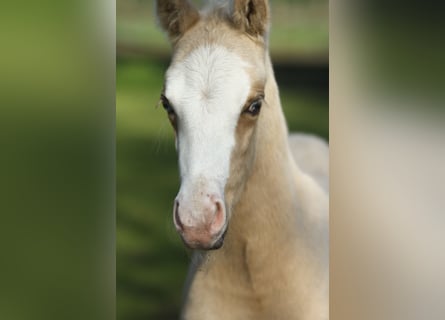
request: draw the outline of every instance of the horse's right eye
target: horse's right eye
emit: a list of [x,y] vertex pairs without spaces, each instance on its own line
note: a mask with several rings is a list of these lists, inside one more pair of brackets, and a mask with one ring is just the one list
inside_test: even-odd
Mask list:
[[174,110],[169,101],[164,95],[161,95],[161,100],[163,107],[169,115],[170,114],[174,114]]
[[251,104],[250,105],[245,111],[245,112],[250,114],[254,116],[259,114],[262,105],[262,101],[260,100],[256,100],[258,101],[255,101]]

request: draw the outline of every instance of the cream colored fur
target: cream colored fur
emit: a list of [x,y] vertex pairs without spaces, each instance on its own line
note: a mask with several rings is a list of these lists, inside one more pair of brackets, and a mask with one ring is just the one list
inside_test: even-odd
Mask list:
[[329,191],[329,148],[327,142],[316,136],[311,134],[297,133],[292,133],[289,137],[289,144],[294,158],[301,170],[305,172],[315,179],[323,188],[324,190]]

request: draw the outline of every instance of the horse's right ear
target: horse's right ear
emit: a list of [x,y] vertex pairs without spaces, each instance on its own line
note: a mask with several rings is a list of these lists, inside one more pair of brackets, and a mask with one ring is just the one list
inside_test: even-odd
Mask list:
[[232,20],[235,26],[245,32],[253,36],[265,36],[268,30],[269,26],[269,7],[268,0],[233,0],[232,16]]
[[186,0],[157,0],[156,3],[157,14],[160,24],[164,31],[166,31],[170,39],[174,43],[179,38],[192,26],[199,20],[199,13],[195,7]]

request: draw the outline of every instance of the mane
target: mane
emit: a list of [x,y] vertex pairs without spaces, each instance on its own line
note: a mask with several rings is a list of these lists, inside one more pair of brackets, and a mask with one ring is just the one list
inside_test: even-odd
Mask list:
[[201,13],[207,16],[211,15],[228,17],[233,8],[233,0],[208,0],[207,2],[201,10]]

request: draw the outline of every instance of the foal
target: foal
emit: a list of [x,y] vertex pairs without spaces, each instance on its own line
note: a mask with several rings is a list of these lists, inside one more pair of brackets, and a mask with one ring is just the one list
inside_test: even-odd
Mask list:
[[[183,319],[197,320],[228,319],[234,320],[259,319],[328,319],[328,195],[316,180],[302,171],[295,161],[289,142],[288,133],[268,52],[269,7],[267,0],[236,0],[214,6],[200,12],[185,0],[157,0],[157,13],[162,28],[167,32],[174,51],[171,64],[166,74],[161,100],[175,131],[181,179],[181,187],[174,202],[173,217],[175,227],[186,245],[195,250],[186,286],[186,296],[182,315]],[[323,143],[306,141],[323,151],[317,157],[327,157],[327,148]],[[301,167],[310,168],[310,160]]]

